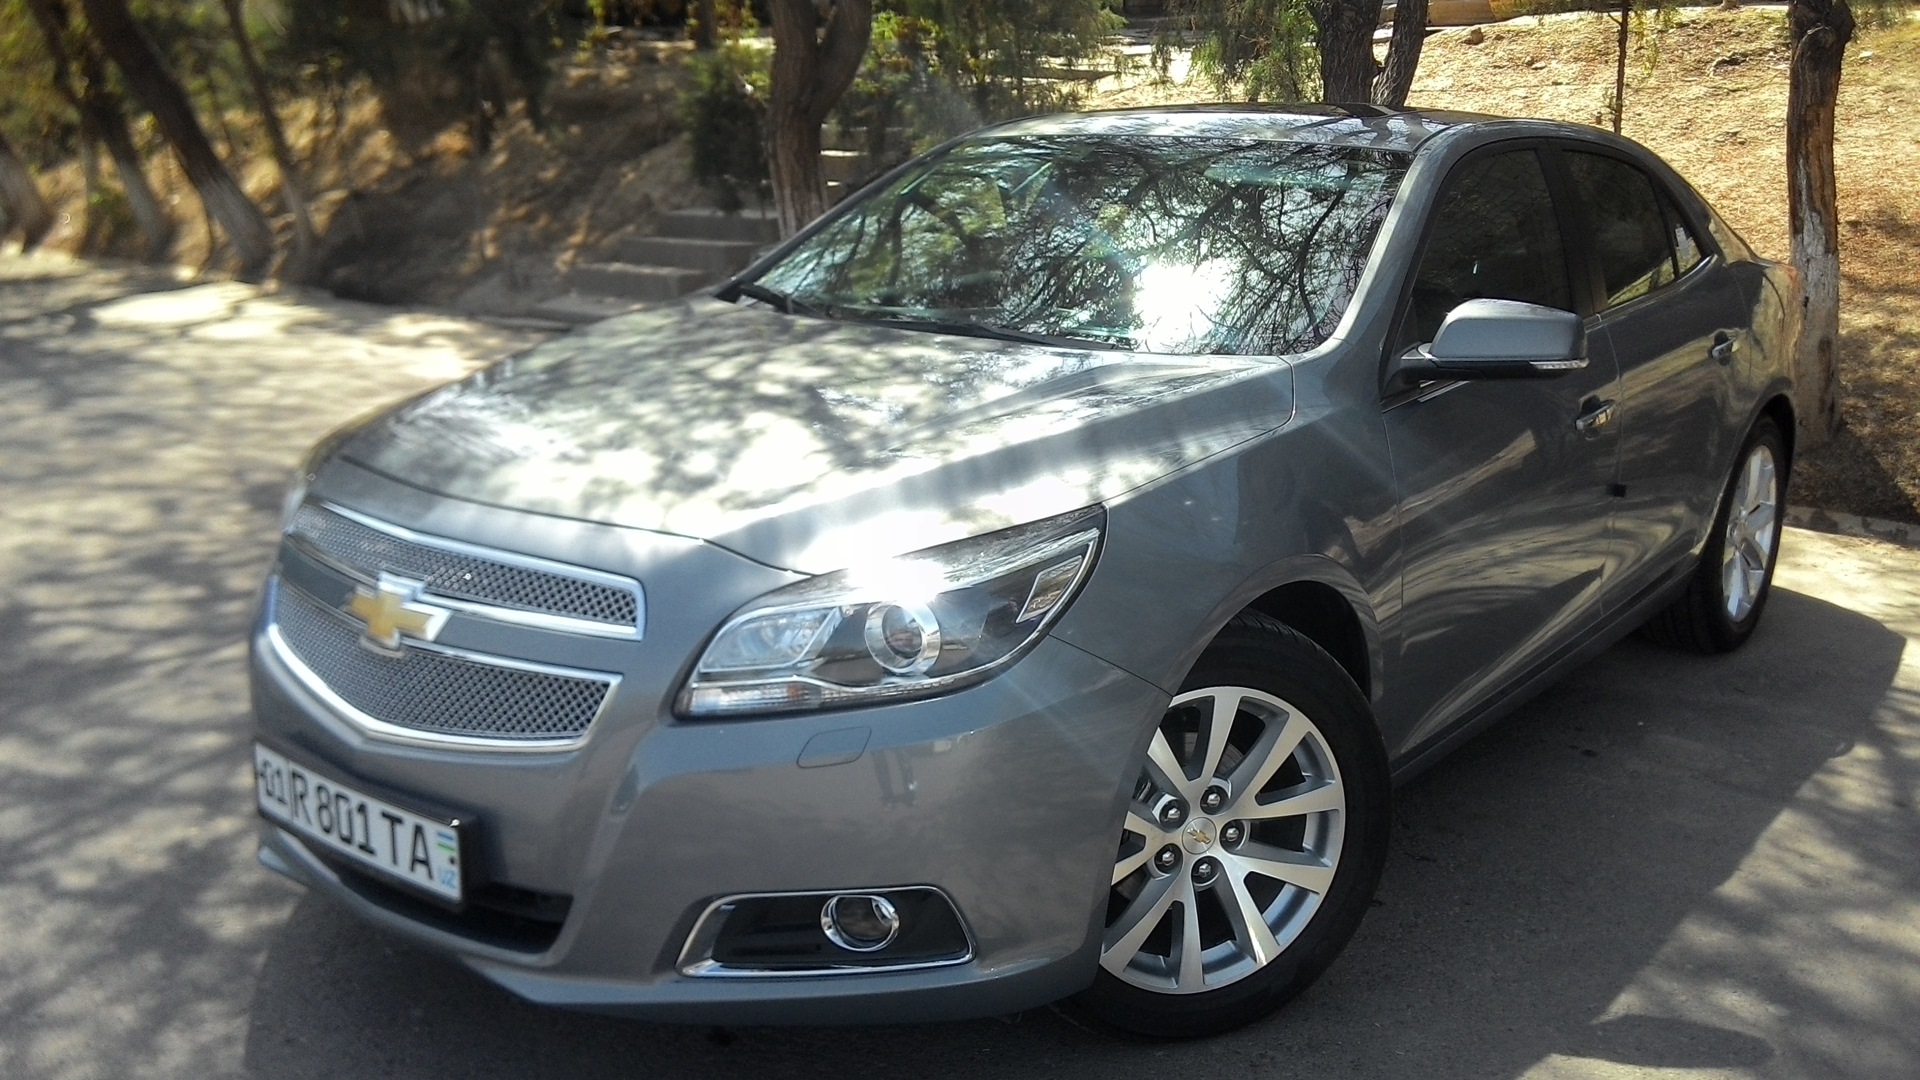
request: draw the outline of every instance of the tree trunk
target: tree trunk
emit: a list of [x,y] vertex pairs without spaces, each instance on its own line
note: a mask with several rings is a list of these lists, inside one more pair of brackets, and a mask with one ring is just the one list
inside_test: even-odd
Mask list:
[[717,40],[716,25],[716,0],[699,0],[695,6],[693,42],[696,49],[702,51],[712,50],[716,46]]
[[1319,53],[1322,81],[1322,100],[1337,103],[1365,103],[1371,101],[1376,66],[1372,51],[1372,33],[1377,23],[1379,4],[1358,0],[1310,0],[1309,7],[1316,26],[1316,44]]
[[1612,132],[1617,135],[1621,134],[1624,108],[1625,78],[1629,43],[1629,29],[1633,0],[1620,0],[1619,21],[1617,32],[1615,82],[1611,104]]
[[169,73],[154,46],[133,19],[124,0],[80,0],[94,38],[126,78],[128,84],[154,118],[161,133],[172,146],[185,174],[196,190],[210,219],[218,221],[241,262],[242,276],[255,277],[264,272],[273,255],[272,234],[260,209],[249,199],[213,149],[178,81]]
[[769,163],[773,192],[783,235],[791,235],[826,210],[826,197],[820,164],[821,124],[852,81],[865,54],[871,32],[872,0],[836,0],[823,21],[813,0],[769,0],[775,48],[771,76],[770,141]]
[[234,38],[272,150],[281,179],[282,200],[293,217],[295,236],[294,264],[282,276],[297,278],[302,274],[314,244],[314,232],[304,189],[289,142],[273,104],[268,83],[258,62],[245,27],[241,0],[223,0]]
[[1787,13],[1793,44],[1790,73],[1786,142],[1791,259],[1804,287],[1804,321],[1794,363],[1801,445],[1811,448],[1826,443],[1840,428],[1837,363],[1839,292],[1838,220],[1834,160],[1835,110],[1845,50],[1854,33],[1854,19],[1845,0],[1795,0]]
[[40,26],[52,60],[56,90],[79,115],[83,141],[100,140],[114,163],[131,211],[144,239],[145,256],[152,261],[164,258],[171,245],[174,227],[158,200],[144,169],[144,163],[133,143],[119,98],[111,91],[102,58],[91,44],[82,42],[79,59],[83,88],[75,88],[67,42],[70,14],[64,0],[27,0],[30,10]]
[[23,235],[23,251],[36,247],[56,222],[53,212],[41,194],[29,170],[4,137],[0,134],[0,204],[4,204],[8,217],[0,237],[17,228]]
[[1428,11],[1428,0],[1400,0],[1397,6],[1385,67],[1375,83],[1375,103],[1394,108],[1404,107],[1416,73],[1424,41]]

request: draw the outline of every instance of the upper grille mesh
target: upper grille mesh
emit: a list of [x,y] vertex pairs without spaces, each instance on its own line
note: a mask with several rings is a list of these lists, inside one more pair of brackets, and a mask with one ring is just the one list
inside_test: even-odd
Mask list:
[[333,691],[353,707],[378,720],[421,731],[509,740],[573,737],[585,732],[611,690],[611,683],[486,664],[427,650],[408,648],[399,656],[386,656],[360,646],[358,625],[285,584],[276,591],[273,618],[290,650]]
[[338,564],[372,579],[382,571],[425,583],[425,591],[447,597],[624,626],[636,625],[638,607],[632,590],[504,563],[400,539],[308,503],[297,510],[288,532]]

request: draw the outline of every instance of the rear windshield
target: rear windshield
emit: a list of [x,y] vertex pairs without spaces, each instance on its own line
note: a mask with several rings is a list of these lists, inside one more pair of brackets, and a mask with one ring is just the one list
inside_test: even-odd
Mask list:
[[1399,152],[1246,139],[1080,136],[984,138],[965,142],[931,159],[854,205],[760,276],[757,283],[831,318],[905,323],[963,333],[978,327],[1162,353],[1278,354],[1308,350],[1326,339],[1343,314],[1410,156]]

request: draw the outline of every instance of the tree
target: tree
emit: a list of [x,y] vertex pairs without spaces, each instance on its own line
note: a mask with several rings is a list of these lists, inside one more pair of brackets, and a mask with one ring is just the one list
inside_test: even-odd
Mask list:
[[93,38],[117,67],[171,146],[212,221],[218,221],[240,261],[243,276],[263,273],[274,253],[272,234],[261,210],[251,201],[212,148],[186,94],[129,11],[126,0],[80,0]]
[[866,52],[872,24],[872,0],[831,0],[830,4],[817,5],[814,0],[769,0],[774,45],[771,78],[769,170],[782,233],[790,235],[826,210],[825,188],[820,164],[821,125],[853,79]]
[[1805,291],[1805,319],[1793,366],[1800,399],[1799,424],[1803,445],[1811,447],[1826,443],[1839,429],[1837,353],[1839,296],[1838,219],[1834,159],[1835,110],[1845,50],[1856,27],[1846,0],[1793,0],[1788,9],[1788,25],[1793,44],[1790,66],[1786,146],[1791,257]]
[[[1248,100],[1300,101],[1312,96],[1312,86],[1320,81],[1317,56],[1310,46],[1317,30],[1303,0],[1184,0],[1183,9],[1198,37],[1193,52],[1194,68],[1208,76],[1222,97],[1236,88]],[[1163,37],[1156,45],[1157,56],[1164,63],[1167,40]]]
[[1033,84],[1044,64],[1079,61],[1096,55],[1104,38],[1125,25],[1106,0],[892,0],[882,5],[903,16],[924,21],[934,32],[928,35],[940,73],[970,93],[974,124],[1004,115],[1071,105],[1066,96],[1052,90],[1058,83]]
[[1353,103],[1371,102],[1376,65],[1371,44],[1380,6],[1377,0],[1307,0],[1316,28],[1316,43],[1319,53],[1322,90],[1321,101]]
[[1427,0],[1398,0],[1385,66],[1374,85],[1374,102],[1393,108],[1404,107],[1416,73],[1424,42],[1429,5]]
[[281,179],[282,200],[293,217],[295,228],[295,263],[304,264],[313,247],[314,231],[304,192],[292,151],[275,109],[265,75],[258,62],[245,27],[241,0],[222,0],[246,75],[260,114]]
[[[173,237],[173,224],[160,204],[144,170],[143,160],[132,140],[120,98],[111,87],[104,61],[91,39],[70,33],[71,14],[65,0],[27,0],[27,5],[42,32],[52,64],[54,88],[78,115],[83,139],[102,142],[113,161],[129,207],[143,237],[146,258],[157,260],[165,256]],[[78,61],[79,86],[75,86],[75,53]]]
[[[1185,0],[1184,8],[1200,38],[1193,53],[1196,67],[1211,76],[1223,94],[1232,83],[1251,100],[1297,101],[1314,97],[1327,102],[1360,103],[1374,101],[1376,65],[1372,53],[1372,34],[1378,20],[1378,0]],[[1421,0],[1419,17],[1396,18],[1397,30],[1415,35],[1413,44],[1398,46],[1401,58],[1400,77],[1410,87],[1425,26],[1425,0]]]
[[17,227],[23,234],[23,248],[30,249],[36,246],[51,229],[55,219],[52,211],[41,194],[24,162],[17,156],[4,135],[0,135],[0,205],[7,213],[0,236]]

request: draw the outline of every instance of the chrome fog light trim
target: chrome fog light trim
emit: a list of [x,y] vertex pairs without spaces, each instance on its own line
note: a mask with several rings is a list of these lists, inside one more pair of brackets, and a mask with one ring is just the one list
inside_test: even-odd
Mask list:
[[[956,906],[944,891],[930,885],[887,888],[734,894],[712,901],[700,912],[674,966],[680,974],[692,977],[764,978],[807,977],[918,970],[966,964],[975,957],[975,943]],[[885,939],[849,935],[847,923],[858,917],[853,911],[843,913],[836,927],[830,913],[840,902],[871,902],[869,913],[886,931]],[[751,938],[762,933],[778,941],[779,956],[752,957]],[[793,949],[797,934],[803,943],[808,934],[819,948],[809,956]],[[770,913],[776,916],[771,925],[762,925]]]

